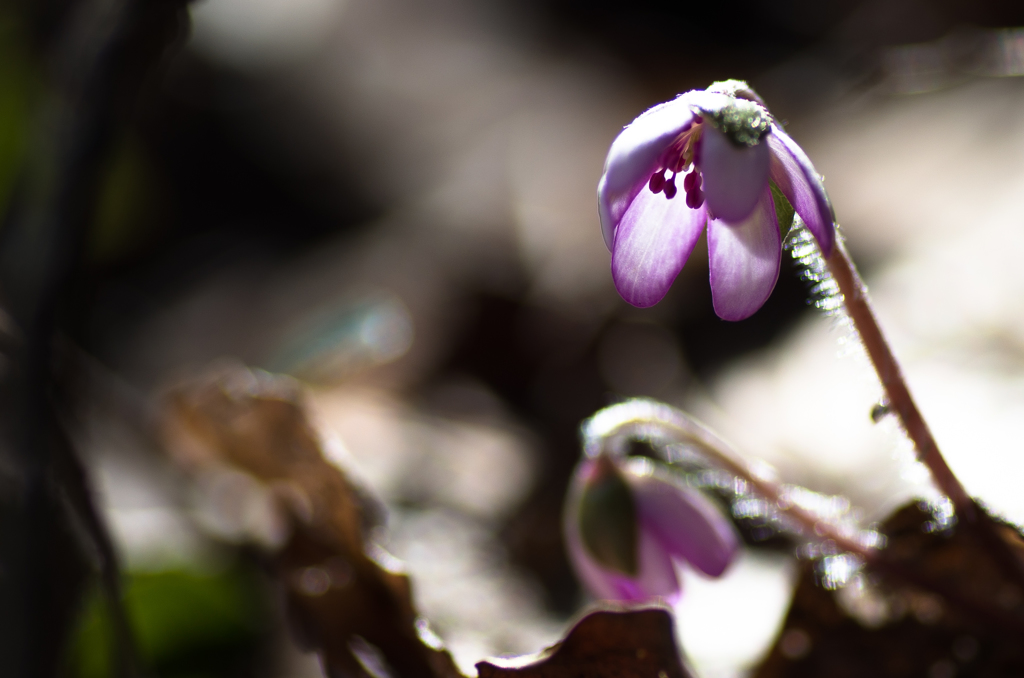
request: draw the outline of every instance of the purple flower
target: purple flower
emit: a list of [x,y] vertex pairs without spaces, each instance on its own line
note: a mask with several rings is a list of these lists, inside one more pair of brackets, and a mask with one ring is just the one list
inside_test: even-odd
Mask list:
[[598,191],[600,217],[605,241],[612,253],[612,275],[620,295],[634,306],[650,307],[662,299],[690,255],[706,224],[708,228],[711,288],[715,311],[724,320],[741,320],[755,313],[766,301],[777,281],[781,260],[781,239],[776,200],[784,210],[796,210],[827,257],[834,243],[833,215],[822,182],[805,153],[778,125],[757,95],[742,81],[727,81],[713,84],[708,90],[693,90],[645,112],[624,129],[611,145]]
[[569,492],[565,515],[565,535],[570,559],[581,580],[596,598],[637,602],[654,598],[675,599],[681,590],[675,563],[684,562],[710,576],[719,577],[732,561],[740,542],[732,525],[707,498],[698,491],[681,484],[646,458],[631,458],[624,463],[603,455],[594,459],[586,459],[577,467]]

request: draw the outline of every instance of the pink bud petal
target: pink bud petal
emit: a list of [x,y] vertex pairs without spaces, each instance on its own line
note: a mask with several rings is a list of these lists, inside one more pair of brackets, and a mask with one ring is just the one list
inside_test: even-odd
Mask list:
[[698,491],[683,485],[666,474],[652,474],[643,476],[626,476],[634,489],[642,529],[654,534],[669,554],[683,559],[708,576],[720,576],[733,560],[741,542],[732,524],[711,501]]
[[585,460],[577,468],[568,492],[564,521],[564,530],[567,552],[574,568],[581,581],[593,596],[600,599],[633,602],[641,602],[657,598],[672,600],[680,593],[680,584],[673,564],[660,539],[650,531],[641,529],[638,536],[638,574],[633,578],[603,567],[596,562],[582,543],[579,530],[579,503],[584,479],[594,460]]

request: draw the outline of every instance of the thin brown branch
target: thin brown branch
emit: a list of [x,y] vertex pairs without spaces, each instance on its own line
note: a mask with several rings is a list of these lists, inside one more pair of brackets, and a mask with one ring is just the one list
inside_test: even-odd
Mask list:
[[[102,581],[113,608],[121,676],[139,675],[126,617],[120,605],[119,578],[109,536],[92,501],[87,478],[64,437],[54,396],[59,394],[53,348],[55,338],[73,326],[80,309],[70,309],[82,255],[95,214],[103,172],[121,126],[131,119],[145,86],[173,46],[183,44],[188,22],[186,0],[92,0],[68,3],[60,21],[52,52],[46,55],[45,95],[33,112],[28,151],[0,231],[0,301],[13,328],[0,379],[0,454],[17,490],[5,493],[2,504],[7,531],[0,545],[3,567],[0,588],[0,647],[4,677],[51,675],[56,671],[80,591],[55,589],[55,580],[71,581],[64,573],[72,569],[71,559],[56,557],[53,544],[65,552],[86,557],[86,551],[64,528],[81,526],[99,554]],[[69,471],[61,475],[55,470],[62,462]]]

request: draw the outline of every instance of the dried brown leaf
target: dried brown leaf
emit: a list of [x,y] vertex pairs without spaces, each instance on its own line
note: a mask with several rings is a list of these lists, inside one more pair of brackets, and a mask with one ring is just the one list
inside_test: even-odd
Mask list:
[[252,476],[268,490],[287,523],[285,542],[271,554],[272,572],[285,589],[291,617],[302,641],[320,653],[327,671],[331,676],[364,676],[380,673],[380,662],[395,677],[456,678],[460,676],[448,652],[423,639],[422,624],[413,606],[409,578],[381,564],[364,536],[368,508],[362,495],[339,468],[325,460],[319,437],[310,422],[297,384],[291,379],[237,367],[225,369],[211,377],[176,388],[168,395],[163,431],[169,452],[186,468],[197,475],[222,472],[226,468]]
[[691,675],[683,665],[676,646],[672,615],[667,608],[655,607],[630,610],[599,610],[584,616],[569,632],[563,641],[550,648],[533,661],[528,658],[508,661],[494,660],[477,663],[479,678],[687,678]]
[[[1024,646],[1019,643],[1019,628],[1024,615],[1024,599],[1019,588],[1006,575],[1006,570],[989,555],[985,533],[970,525],[962,524],[952,531],[927,531],[930,515],[914,504],[898,510],[882,527],[890,542],[884,552],[886,564],[870,571],[858,596],[851,590],[835,592],[819,587],[811,564],[804,565],[784,626],[769,654],[755,674],[756,678],[790,678],[875,676],[986,677],[1024,675]],[[1023,554],[1020,534],[1010,526],[995,524],[996,531],[1010,546],[1013,553]]]

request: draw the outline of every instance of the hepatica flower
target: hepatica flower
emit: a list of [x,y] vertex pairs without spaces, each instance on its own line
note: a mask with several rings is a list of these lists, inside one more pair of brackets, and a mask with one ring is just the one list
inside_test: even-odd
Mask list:
[[827,257],[835,241],[832,211],[819,175],[802,149],[780,128],[760,99],[743,81],[718,82],[706,90],[693,90],[645,112],[624,129],[611,145],[598,190],[600,218],[605,241],[612,253],[612,275],[620,295],[633,306],[650,307],[662,299],[690,255],[702,231],[707,226],[712,296],[716,313],[725,320],[742,320],[757,311],[772,292],[780,271],[782,238],[779,222],[787,229],[795,209]]
[[720,576],[732,561],[738,548],[739,540],[732,525],[700,491],[682,485],[647,459],[634,458],[622,462],[603,455],[593,459],[586,459],[578,466],[571,485],[565,513],[565,534],[570,560],[584,584],[595,596],[602,599],[639,602],[656,598],[675,599],[681,591],[676,565],[684,562],[712,577]]

